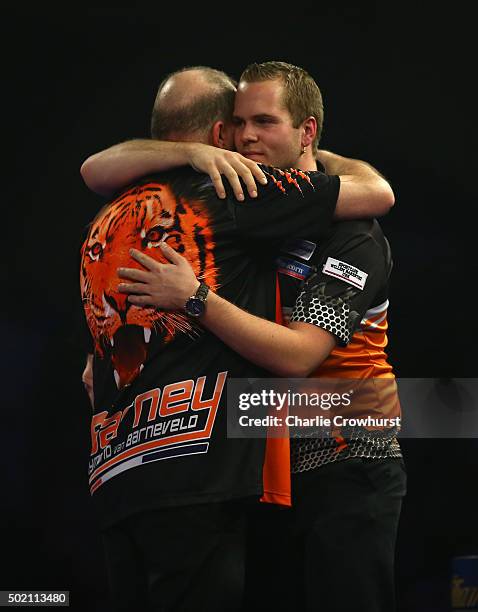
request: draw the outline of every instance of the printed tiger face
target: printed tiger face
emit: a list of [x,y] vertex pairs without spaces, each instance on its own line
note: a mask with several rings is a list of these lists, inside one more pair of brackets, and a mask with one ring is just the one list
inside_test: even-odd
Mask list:
[[162,263],[168,263],[158,245],[164,240],[179,253],[186,257],[191,264],[197,277],[206,281],[213,289],[217,287],[217,272],[213,254],[214,242],[208,212],[200,202],[187,201],[183,198],[177,198],[167,184],[150,182],[126,191],[103,210],[94,221],[81,251],[80,287],[87,321],[95,343],[95,350],[101,359],[111,353],[116,383],[119,389],[131,383],[141,371],[148,352],[148,346],[152,337],[163,344],[171,341],[177,332],[197,333],[188,318],[181,313],[161,311],[154,308],[142,308],[128,302],[126,294],[119,293],[118,286],[121,281],[117,274],[118,267],[143,268],[128,254],[131,248],[137,249]]

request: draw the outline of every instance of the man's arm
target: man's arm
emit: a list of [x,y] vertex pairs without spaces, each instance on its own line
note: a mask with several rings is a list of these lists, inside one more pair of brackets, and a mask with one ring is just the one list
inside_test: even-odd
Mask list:
[[205,312],[201,319],[201,324],[218,337],[232,349],[249,361],[279,376],[304,378],[319,366],[336,346],[336,341],[334,335],[312,324],[299,322],[290,323],[288,328],[248,313],[213,292],[208,298]]
[[80,170],[83,180],[92,191],[107,197],[112,195],[127,185],[146,175],[169,170],[181,166],[190,165],[199,172],[203,172],[210,175],[219,198],[225,198],[226,194],[220,175],[225,175],[231,185],[236,196],[240,200],[245,199],[239,177],[243,180],[251,197],[257,197],[256,180],[264,184],[268,181],[257,163],[244,157],[238,153],[199,143],[150,140],[133,140],[118,144],[91,156],[83,163]]
[[[334,231],[332,239],[321,253],[317,272],[310,277],[296,301],[295,308],[288,328],[273,323],[246,312],[212,292],[208,298],[205,312],[200,320],[203,325],[234,350],[252,362],[282,376],[305,377],[322,363],[339,342],[343,347],[348,343],[366,311],[376,299],[386,300],[385,289],[389,273],[390,259],[389,247],[377,223],[367,222],[343,223]],[[161,243],[162,252],[172,264],[162,264],[134,249],[132,255],[145,269],[118,269],[119,278],[136,282],[119,285],[119,291],[129,294],[128,301],[138,306],[152,305],[160,308],[182,310],[189,297],[195,293],[199,284],[188,261],[166,244]],[[324,270],[321,264],[329,262],[331,257],[358,273],[359,281]],[[334,320],[330,320],[330,304],[334,304]],[[386,305],[383,301],[381,313],[386,312]]]
[[[336,340],[332,334],[311,324],[298,322],[286,327],[271,322],[246,312],[214,293],[210,292],[205,313],[201,318],[200,322],[232,349],[250,361],[280,376],[305,377],[322,363],[335,346]],[[165,256],[174,264],[161,264],[139,251],[134,250],[131,256],[144,266],[145,270],[131,269],[119,269],[118,273],[121,278],[136,282],[119,284],[119,291],[130,294],[127,300],[138,306],[154,305],[159,308],[182,310],[188,298],[195,293],[199,284],[189,263],[164,242],[161,247]]]
[[[369,164],[363,161],[344,157],[325,150],[319,150],[317,158],[323,165],[327,174],[332,175],[339,175],[341,184],[334,218],[341,219],[364,218],[372,216],[381,216],[388,213],[395,202],[394,194],[390,185],[384,177],[374,168]],[[373,214],[369,213],[373,209]]]
[[[237,153],[199,143],[173,142],[150,140],[133,140],[116,145],[92,156],[85,161],[81,169],[82,176],[89,188],[102,195],[109,196],[142,176],[156,172],[164,171],[183,165],[190,165],[197,170],[210,175],[219,197],[225,197],[225,191],[221,176],[226,176],[238,200],[244,200],[243,190],[239,179],[243,180],[249,194],[253,198],[257,196],[256,181],[265,184],[265,176],[257,164]],[[340,156],[327,151],[320,151],[318,157],[326,169],[327,174],[340,176],[341,183],[334,218],[339,219],[359,218],[381,216],[387,213],[394,204],[394,194],[388,182],[373,168],[365,162]]]

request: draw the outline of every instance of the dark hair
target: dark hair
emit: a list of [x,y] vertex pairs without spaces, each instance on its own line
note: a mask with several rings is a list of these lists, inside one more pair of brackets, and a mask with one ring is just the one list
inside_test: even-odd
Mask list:
[[307,71],[294,65],[279,61],[271,61],[258,64],[254,63],[247,66],[240,77],[240,81],[249,82],[257,82],[280,79],[284,88],[284,97],[283,102],[285,107],[291,115],[294,128],[298,128],[307,117],[314,116],[317,122],[317,134],[312,145],[313,151],[317,153],[318,145],[322,131],[324,114],[322,96],[317,84]]
[[[237,82],[222,71],[202,66],[185,67],[170,74],[160,83],[153,109],[151,124],[151,134],[153,139],[165,139],[171,134],[188,134],[198,132],[207,133],[216,121],[230,121],[233,113],[235,92],[237,87]],[[206,91],[195,96],[187,98],[185,103],[172,104],[165,102],[161,95],[164,87],[171,78],[178,74],[193,70],[201,71],[206,83],[211,86]]]

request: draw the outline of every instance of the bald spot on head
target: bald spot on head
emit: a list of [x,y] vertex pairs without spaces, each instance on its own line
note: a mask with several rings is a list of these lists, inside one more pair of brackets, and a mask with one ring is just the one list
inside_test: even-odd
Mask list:
[[232,115],[233,101],[235,90],[235,82],[222,72],[206,68],[192,68],[174,73],[170,76],[160,85],[153,109],[152,122],[152,138],[175,140],[186,140],[208,142],[212,126],[217,120],[229,121]]
[[176,107],[184,107],[218,88],[213,84],[208,82],[203,71],[198,69],[178,73],[169,78],[163,87],[158,93],[155,104],[161,104],[166,109],[170,109]]

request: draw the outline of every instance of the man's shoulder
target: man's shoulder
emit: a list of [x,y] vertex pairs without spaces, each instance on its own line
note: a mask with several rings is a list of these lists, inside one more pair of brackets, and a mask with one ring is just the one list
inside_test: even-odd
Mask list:
[[214,192],[213,182],[208,175],[197,171],[189,166],[184,166],[180,167],[158,173],[147,175],[140,180],[143,185],[147,182],[156,182],[160,184],[168,184],[177,194],[186,195],[190,193],[196,195],[204,190]]
[[386,238],[377,220],[373,219],[364,219],[337,221],[333,223],[329,231],[320,244],[320,250],[322,253],[337,249],[344,250],[348,252],[355,252],[359,250],[380,256],[386,253],[389,258],[390,247]]
[[124,187],[113,196],[110,200],[115,201],[131,193],[157,189],[159,195],[165,188],[179,198],[183,197],[187,199],[192,198],[202,200],[215,195],[214,187],[210,177],[206,174],[197,172],[189,166],[184,166],[166,171],[146,175],[138,179],[134,182]]

